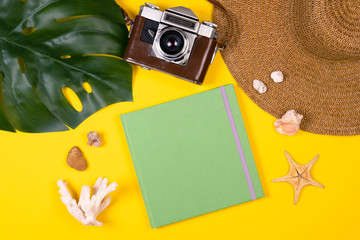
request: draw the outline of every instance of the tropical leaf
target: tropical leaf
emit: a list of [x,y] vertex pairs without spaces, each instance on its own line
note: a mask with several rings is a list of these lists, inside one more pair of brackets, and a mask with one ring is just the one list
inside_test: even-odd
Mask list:
[[[14,128],[24,132],[47,132],[68,130],[67,126],[74,128],[92,114],[105,106],[118,102],[132,100],[132,70],[130,65],[120,58],[111,57],[107,55],[122,56],[126,47],[128,32],[119,6],[112,0],[0,0],[0,73],[2,81],[2,94],[0,94],[0,130],[14,131]],[[76,110],[67,99],[63,91],[68,88],[72,89],[82,103],[82,111]]]

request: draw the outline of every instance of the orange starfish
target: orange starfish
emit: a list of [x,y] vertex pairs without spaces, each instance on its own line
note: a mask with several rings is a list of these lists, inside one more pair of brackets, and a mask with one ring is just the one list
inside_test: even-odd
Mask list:
[[282,182],[284,181],[288,182],[293,185],[293,186],[295,190],[295,199],[294,204],[296,204],[298,200],[299,194],[302,188],[308,185],[313,185],[319,187],[324,188],[324,186],[312,179],[311,174],[310,172],[311,168],[316,161],[318,159],[319,155],[315,156],[308,164],[304,165],[300,165],[294,162],[294,161],[289,154],[285,151],[285,154],[288,160],[290,165],[290,169],[289,173],[285,176],[277,179],[271,180],[274,182]]

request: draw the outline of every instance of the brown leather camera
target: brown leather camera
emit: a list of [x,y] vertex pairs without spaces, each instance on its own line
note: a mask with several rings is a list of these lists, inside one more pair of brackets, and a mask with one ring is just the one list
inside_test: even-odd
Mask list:
[[215,24],[211,22],[206,22],[200,23],[196,15],[190,9],[183,7],[170,8],[165,11],[160,11],[158,7],[152,4],[146,4],[140,7],[140,11],[132,24],[129,36],[129,41],[124,55],[124,59],[129,62],[139,65],[146,69],[153,69],[165,72],[188,81],[201,85],[204,79],[209,66],[212,62],[215,56],[217,49],[216,45],[217,33]]

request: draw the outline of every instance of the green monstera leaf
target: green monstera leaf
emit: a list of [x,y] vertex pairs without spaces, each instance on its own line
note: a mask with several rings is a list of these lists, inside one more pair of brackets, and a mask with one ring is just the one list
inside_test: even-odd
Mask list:
[[[132,100],[132,67],[122,59],[107,55],[122,56],[128,40],[128,32],[119,6],[112,0],[0,0],[0,86],[2,90],[0,94],[0,130],[12,131],[19,130],[25,132],[42,132],[63,131],[77,126],[88,117],[103,107],[118,102]],[[82,111],[76,110],[67,99],[63,89],[70,89],[77,95],[82,105]]]

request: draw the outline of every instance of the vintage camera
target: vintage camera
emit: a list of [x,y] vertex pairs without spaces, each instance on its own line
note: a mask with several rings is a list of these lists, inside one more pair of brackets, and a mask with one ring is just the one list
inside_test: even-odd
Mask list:
[[140,11],[133,22],[131,28],[129,35],[129,41],[123,58],[129,62],[140,65],[146,69],[155,69],[161,71],[166,72],[178,77],[192,82],[201,85],[203,81],[208,68],[213,60],[217,50],[217,37],[216,24],[205,21],[201,24],[198,18],[190,9],[183,7],[178,7],[170,8],[165,11],[160,11],[158,7],[152,4],[147,3],[140,7]]

